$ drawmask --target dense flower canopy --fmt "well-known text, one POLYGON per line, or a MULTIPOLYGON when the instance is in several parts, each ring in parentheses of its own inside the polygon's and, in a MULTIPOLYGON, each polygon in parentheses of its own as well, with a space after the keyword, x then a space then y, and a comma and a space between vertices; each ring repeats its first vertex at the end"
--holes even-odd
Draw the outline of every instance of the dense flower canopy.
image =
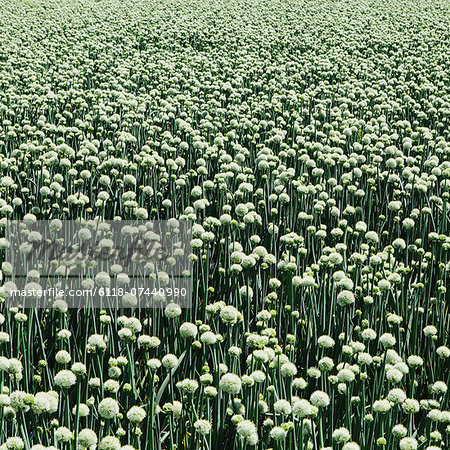
MULTIPOLYGON (((125 449, 218 448, 226 440, 231 448, 357 448, 444 449, 450 445, 449 373, 450 128, 450 5, 444 0, 357 1, 353 0, 2 0, 0 7, 0 228, 11 218, 31 222, 50 219, 165 220, 175 229, 180 221, 192 223, 193 306, 135 309, 136 297, 127 296, 128 309, 70 311, 62 299, 54 309, 7 308, 9 286, 5 281, 14 269, 8 260, 1 265, 0 312, 0 449, 104 448, 125 449)), ((111 273, 99 273, 95 282, 108 287, 112 278, 126 286, 129 279, 117 266, 111 273)), ((37 268, 31 268, 28 281, 36 284, 37 268)), ((2 235, 0 253, 9 245, 2 235)))

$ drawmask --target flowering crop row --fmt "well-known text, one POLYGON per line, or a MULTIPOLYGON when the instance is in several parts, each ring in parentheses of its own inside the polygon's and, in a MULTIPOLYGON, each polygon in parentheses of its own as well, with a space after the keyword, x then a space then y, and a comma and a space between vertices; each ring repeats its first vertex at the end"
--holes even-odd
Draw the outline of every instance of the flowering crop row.
MULTIPOLYGON (((450 55, 449 6, 445 0, 263 0, 80 0, 1 0, 0 17, 0 225, 13 218, 32 224, 39 220, 92 220, 172 220, 192 222, 192 308, 181 308, 175 304, 153 309, 68 309, 62 300, 49 310, 8 307, 9 288, 5 281, 15 267, 3 261, 0 313, 0 449, 237 449, 444 449, 450 447, 449 372, 450 172, 450 55)), ((128 280, 119 264, 109 276, 128 280)), ((31 267, 27 277, 32 280, 39 267, 31 267)))

